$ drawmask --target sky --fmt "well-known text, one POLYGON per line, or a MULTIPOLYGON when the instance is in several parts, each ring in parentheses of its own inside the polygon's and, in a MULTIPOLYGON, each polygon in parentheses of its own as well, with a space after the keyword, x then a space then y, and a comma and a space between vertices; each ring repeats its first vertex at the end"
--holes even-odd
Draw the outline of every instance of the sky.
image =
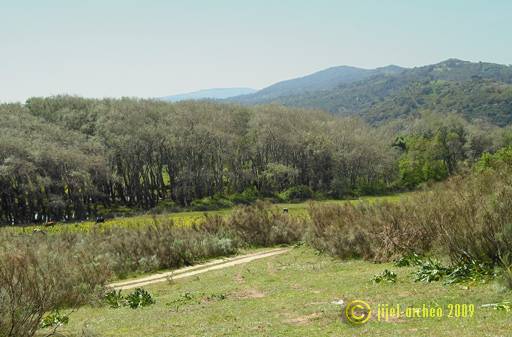
POLYGON ((258 89, 282 80, 305 75, 331 66, 346 65, 371 68, 393 64, 410 67, 435 63, 450 58, 512 64, 512 1, 508 0, 345 0, 183 0, 179 1, 91 0, 0 0, 0 102, 25 101, 28 97, 67 94, 91 97, 157 97, 209 88, 230 87, 249 87, 258 89))

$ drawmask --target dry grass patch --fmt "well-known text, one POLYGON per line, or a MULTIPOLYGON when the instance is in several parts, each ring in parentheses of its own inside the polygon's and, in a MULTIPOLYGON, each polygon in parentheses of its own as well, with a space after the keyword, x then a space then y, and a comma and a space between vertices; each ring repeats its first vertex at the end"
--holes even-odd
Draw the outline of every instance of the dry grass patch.
POLYGON ((307 325, 321 318, 323 313, 319 312, 309 314, 300 316, 290 319, 285 320, 284 322, 289 324, 300 325, 307 325))

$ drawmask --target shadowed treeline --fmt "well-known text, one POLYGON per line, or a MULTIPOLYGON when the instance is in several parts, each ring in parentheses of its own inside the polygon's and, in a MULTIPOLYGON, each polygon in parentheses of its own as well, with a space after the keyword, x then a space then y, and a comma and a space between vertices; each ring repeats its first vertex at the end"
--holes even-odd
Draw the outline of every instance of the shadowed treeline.
POLYGON ((473 161, 486 151, 493 151, 508 142, 508 131, 489 125, 469 123, 455 115, 441 116, 425 113, 419 119, 397 120, 375 128, 358 119, 334 117, 324 112, 271 106, 246 107, 208 102, 186 102, 174 104, 150 100, 110 99, 99 100, 65 96, 47 98, 31 98, 24 104, 0 104, 0 222, 6 224, 83 219, 98 214, 104 214, 116 207, 150 209, 159 205, 184 207, 215 202, 223 204, 244 203, 260 198, 272 198, 284 201, 313 198, 341 198, 355 195, 376 194, 403 189, 410 189, 426 181, 443 179, 473 161))

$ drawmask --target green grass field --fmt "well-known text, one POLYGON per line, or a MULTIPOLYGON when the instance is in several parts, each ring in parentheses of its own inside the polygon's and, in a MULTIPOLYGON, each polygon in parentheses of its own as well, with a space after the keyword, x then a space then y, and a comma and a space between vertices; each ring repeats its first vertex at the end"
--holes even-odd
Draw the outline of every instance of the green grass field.
POLYGON ((412 267, 402 268, 395 267, 391 264, 376 264, 357 260, 342 261, 320 254, 309 248, 299 247, 285 254, 256 261, 247 264, 210 272, 194 277, 145 287, 155 298, 157 304, 136 310, 127 308, 112 309, 106 306, 81 308, 70 316, 70 323, 62 329, 63 333, 77 333, 85 331, 103 336, 301 336, 458 336, 510 336, 512 323, 512 313, 480 306, 484 304, 500 302, 505 300, 512 301, 512 294, 501 292, 496 283, 479 284, 445 285, 441 282, 427 284, 412 282, 412 267), (357 327, 341 321, 341 307, 330 302, 340 299, 347 300, 360 299, 370 303, 374 312, 378 304, 384 304, 419 307, 424 305, 444 308, 443 318, 396 318, 378 322, 374 313, 368 323, 357 327), (473 317, 460 318, 448 317, 450 304, 473 304, 476 308, 473 317), (384 283, 376 284, 371 282, 373 275, 381 273, 386 268, 394 271, 398 274, 397 284, 384 283))
MULTIPOLYGON (((88 231, 94 228, 106 228, 114 226, 131 227, 143 226, 149 224, 160 223, 171 220, 180 225, 189 225, 204 218, 205 214, 226 216, 230 214, 233 208, 211 211, 189 211, 172 213, 156 214, 157 215, 148 214, 125 217, 120 217, 106 220, 104 223, 96 225, 94 221, 88 221, 72 223, 60 223, 52 227, 44 227, 35 225, 31 226, 17 227, 4 227, 3 230, 12 230, 20 232, 31 232, 38 227, 48 232, 56 232, 64 230, 73 231, 88 231)), ((397 201, 408 193, 386 196, 379 196, 363 197, 359 199, 347 200, 334 200, 318 201, 322 203, 346 203, 348 202, 355 203, 363 201, 371 202, 384 201, 397 201)), ((306 215, 308 202, 300 203, 284 203, 274 204, 279 208, 288 208, 290 213, 294 215, 306 215)))

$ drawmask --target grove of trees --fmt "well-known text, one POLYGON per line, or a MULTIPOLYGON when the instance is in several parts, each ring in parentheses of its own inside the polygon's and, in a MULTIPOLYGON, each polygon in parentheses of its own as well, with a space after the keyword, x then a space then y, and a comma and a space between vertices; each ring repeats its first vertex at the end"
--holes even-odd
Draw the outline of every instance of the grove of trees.
POLYGON ((100 211, 120 206, 141 209, 151 209, 163 203, 187 206, 200 199, 250 195, 273 198, 293 189, 321 197, 341 198, 354 195, 384 193, 398 189, 413 188, 426 181, 442 179, 470 165, 486 152, 494 152, 502 146, 510 144, 509 130, 490 125, 471 124, 456 115, 439 115, 424 113, 421 118, 396 120, 374 127, 357 118, 336 117, 321 111, 288 108, 274 105, 250 107, 204 101, 175 103, 124 98, 98 100, 67 96, 31 98, 24 104, 0 104, 0 222, 4 224, 19 224, 37 221, 84 219, 100 211))

